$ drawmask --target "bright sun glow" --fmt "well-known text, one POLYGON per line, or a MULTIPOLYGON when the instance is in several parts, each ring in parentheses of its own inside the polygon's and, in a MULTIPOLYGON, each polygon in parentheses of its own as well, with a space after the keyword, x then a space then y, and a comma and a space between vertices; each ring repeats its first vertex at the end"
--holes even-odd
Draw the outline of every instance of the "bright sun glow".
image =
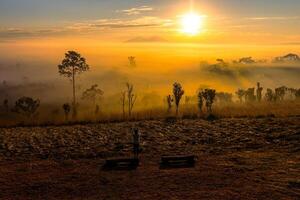
POLYGON ((195 13, 191 12, 182 16, 181 21, 181 31, 186 34, 191 35, 197 35, 202 30, 203 26, 203 16, 201 16, 195 13))

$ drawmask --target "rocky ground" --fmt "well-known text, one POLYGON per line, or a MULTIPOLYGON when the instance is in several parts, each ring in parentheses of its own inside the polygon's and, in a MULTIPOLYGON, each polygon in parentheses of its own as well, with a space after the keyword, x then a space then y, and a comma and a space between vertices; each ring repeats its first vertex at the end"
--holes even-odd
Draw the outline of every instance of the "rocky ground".
POLYGON ((181 120, 176 122, 162 120, 104 124, 75 125, 75 126, 11 128, 0 129, 0 199, 300 199, 300 117, 295 117, 285 118, 235 119, 223 119, 214 121, 194 120, 181 120), (102 171, 101 166, 104 162, 105 158, 127 156, 131 153, 131 134, 130 130, 133 126, 138 127, 142 134, 142 153, 140 167, 134 171, 102 171), (161 155, 168 155, 183 154, 194 154, 198 156, 196 168, 160 170, 158 165, 161 155))

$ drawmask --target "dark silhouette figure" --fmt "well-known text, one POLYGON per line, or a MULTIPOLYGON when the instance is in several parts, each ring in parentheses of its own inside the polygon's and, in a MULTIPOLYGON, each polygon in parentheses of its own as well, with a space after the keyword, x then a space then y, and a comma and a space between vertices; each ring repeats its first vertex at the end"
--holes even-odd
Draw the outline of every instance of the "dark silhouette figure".
POLYGON ((138 129, 136 128, 134 128, 132 133, 133 135, 133 150, 134 158, 137 159, 138 159, 140 148, 140 134, 138 129))
POLYGON ((89 66, 86 62, 86 59, 83 57, 78 53, 74 51, 68 51, 65 55, 65 57, 60 65, 58 65, 59 71, 60 74, 69 78, 71 78, 73 86, 73 106, 72 104, 73 110, 73 114, 72 112, 73 118, 76 118, 77 112, 76 106, 76 102, 75 79, 76 75, 89 70, 89 66))

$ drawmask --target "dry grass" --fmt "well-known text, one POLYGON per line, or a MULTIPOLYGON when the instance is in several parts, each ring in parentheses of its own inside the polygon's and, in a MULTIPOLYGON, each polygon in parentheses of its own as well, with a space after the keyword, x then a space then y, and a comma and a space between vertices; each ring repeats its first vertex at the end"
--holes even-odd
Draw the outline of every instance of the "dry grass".
MULTIPOLYGON (((96 115, 91 107, 85 105, 79 109, 79 114, 76 120, 72 120, 66 121, 64 114, 62 109, 53 105, 45 105, 40 108, 37 116, 31 119, 22 116, 14 113, 0 113, 0 127, 26 126, 47 125, 80 124, 105 122, 118 122, 130 120, 133 121, 157 119, 164 119, 175 115, 175 110, 168 114, 165 107, 158 107, 143 109, 140 107, 136 109, 129 120, 127 115, 125 120, 121 113, 116 111, 106 111, 104 110, 96 115)), ((240 103, 218 104, 214 105, 213 110, 213 114, 218 118, 244 118, 275 117, 300 116, 300 101, 285 101, 278 103, 266 103, 268 102, 241 104, 240 103)), ((193 104, 182 104, 180 107, 180 113, 179 118, 206 118, 207 114, 204 110, 201 114, 198 110, 197 105, 193 104)))
POLYGON ((299 117, 287 117, 283 118, 222 119, 211 122, 199 119, 191 120, 180 120, 171 123, 160 120, 67 126, 0 128, 0 199, 105 199, 109 200, 120 199, 127 199, 131 200, 140 199, 225 199, 299 199, 300 195, 299 181, 300 177, 299 136, 299 117), (142 148, 141 165, 137 171, 116 171, 108 172, 99 170, 105 158, 117 156, 127 156, 131 154, 131 136, 130 129, 133 125, 138 127, 142 134, 142 148), (164 154, 184 154, 182 153, 198 155, 197 167, 190 169, 159 170, 158 165, 160 156, 164 154))

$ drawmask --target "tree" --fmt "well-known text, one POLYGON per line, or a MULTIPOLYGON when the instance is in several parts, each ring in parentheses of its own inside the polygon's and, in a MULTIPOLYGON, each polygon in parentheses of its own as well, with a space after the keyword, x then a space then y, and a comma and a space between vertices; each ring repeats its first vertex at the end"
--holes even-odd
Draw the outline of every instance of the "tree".
POLYGON ((276 99, 275 94, 272 89, 268 88, 267 89, 265 96, 266 101, 271 102, 275 101, 276 99))
POLYGON ((99 113, 100 107, 99 105, 96 105, 95 110, 95 115, 97 115, 99 113))
POLYGON ((171 112, 172 106, 173 101, 174 101, 171 95, 169 95, 166 97, 166 101, 168 106, 168 110, 167 110, 169 114, 171 112))
POLYGON ((288 88, 288 90, 291 94, 291 96, 292 94, 295 100, 299 100, 300 96, 300 89, 290 88, 288 88))
POLYGON ((203 104, 204 103, 203 90, 199 90, 198 93, 197 97, 198 95, 198 107, 200 112, 202 112, 203 104))
POLYGON ((173 85, 173 94, 175 99, 176 111, 176 117, 178 114, 180 102, 181 99, 184 94, 184 90, 182 88, 181 84, 176 82, 173 85))
POLYGON ((218 92, 220 93, 216 93, 216 98, 219 102, 224 103, 231 103, 232 101, 232 94, 230 93, 222 92, 218 92))
POLYGON ((40 102, 37 98, 37 100, 35 100, 29 97, 22 97, 15 102, 15 107, 14 105, 13 111, 17 113, 22 114, 30 118, 35 114, 40 104, 40 102))
POLYGON ((65 120, 68 121, 70 110, 71 112, 71 107, 68 103, 64 103, 66 104, 62 104, 64 105, 62 106, 65 114, 65 120))
POLYGON ((3 104, 3 105, 5 112, 8 112, 9 110, 8 99, 4 99, 3 104))
POLYGON ((257 84, 256 95, 256 97, 258 102, 261 102, 262 96, 263 87, 261 87, 259 81, 257 84))
POLYGON ((185 104, 189 104, 191 102, 192 98, 191 96, 185 96, 185 104))
POLYGON ((238 89, 238 91, 236 91, 236 95, 237 95, 240 101, 241 104, 243 101, 243 97, 245 96, 246 92, 246 91, 242 89, 238 89))
POLYGON ((246 102, 254 102, 256 100, 255 93, 255 88, 248 88, 245 93, 245 98, 246 102))
POLYGON ((132 111, 137 98, 136 94, 134 94, 134 86, 132 84, 128 83, 126 83, 127 91, 128 108, 128 116, 131 117, 132 111))
POLYGON ((287 90, 287 87, 283 86, 282 87, 276 88, 275 89, 275 100, 278 101, 283 101, 287 90))
POLYGON ((89 70, 89 66, 86 62, 86 59, 83 57, 78 53, 74 51, 68 51, 65 55, 65 57, 60 65, 58 65, 59 72, 60 74, 69 78, 71 78, 73 87, 73 118, 75 118, 77 114, 76 103, 75 79, 76 75, 89 70))
POLYGON ((206 104, 207 111, 208 111, 210 115, 212 112, 212 106, 214 102, 216 94, 216 91, 213 89, 205 89, 202 93, 203 96, 205 100, 206 104))
POLYGON ((136 62, 135 57, 131 56, 127 58, 129 59, 128 60, 131 67, 136 67, 136 62))
POLYGON ((126 101, 126 92, 122 92, 121 95, 121 99, 120 97, 122 108, 123 119, 125 119, 126 115, 125 109, 126 101))
POLYGON ((295 93, 296 100, 300 100, 300 89, 297 89, 295 93))
POLYGON ((91 101, 93 105, 94 107, 95 105, 95 114, 97 115, 99 112, 100 108, 98 104, 96 104, 96 101, 101 98, 104 93, 101 89, 98 89, 98 85, 96 84, 94 85, 92 85, 91 88, 88 89, 83 92, 82 97, 83 100, 91 101))

